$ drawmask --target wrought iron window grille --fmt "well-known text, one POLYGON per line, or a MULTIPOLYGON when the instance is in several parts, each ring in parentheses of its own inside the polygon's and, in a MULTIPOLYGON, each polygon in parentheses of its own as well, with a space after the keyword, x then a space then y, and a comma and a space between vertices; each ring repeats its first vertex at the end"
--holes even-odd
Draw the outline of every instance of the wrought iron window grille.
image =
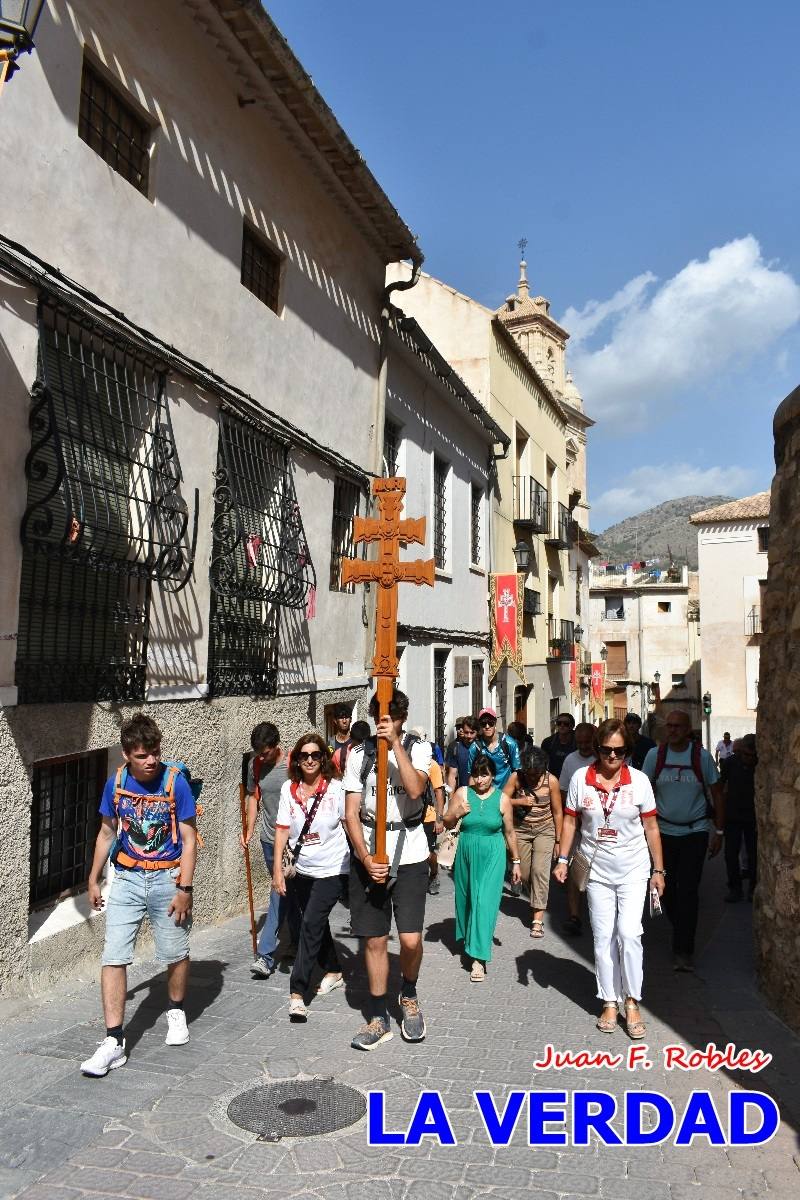
POLYGON ((33 441, 24 466, 28 482, 27 507, 20 526, 23 551, 16 679, 21 703, 106 700, 114 702, 144 699, 151 583, 176 591, 186 585, 192 573, 197 530, 197 493, 192 538, 188 540, 189 512, 179 492, 181 474, 158 365, 97 331, 91 324, 43 300, 39 311, 39 376, 33 388, 30 421, 33 441))
POLYGON ((212 695, 275 695, 277 690, 277 661, 280 608, 304 609, 316 587, 316 576, 305 535, 289 463, 288 445, 267 434, 263 429, 223 409, 220 413, 212 556, 210 569, 211 601, 209 656, 209 690, 212 695))
POLYGON ((434 686, 434 738, 439 746, 443 747, 445 743, 446 705, 446 676, 447 666, 450 650, 434 650, 433 682, 434 686))
MULTIPOLYGON (((353 537, 353 522, 359 511, 361 493, 357 486, 343 477, 336 477, 334 485, 329 590, 352 594, 355 590, 355 584, 342 585, 342 559, 356 557, 358 552, 353 537)), ((366 543, 361 543, 361 554, 366 555, 366 543)))
POLYGON ((442 570, 446 569, 446 557, 447 547, 446 534, 447 514, 446 510, 447 498, 447 484, 448 464, 442 460, 434 457, 433 469, 434 473, 433 484, 433 544, 435 564, 438 569, 442 570))
POLYGON ((388 477, 393 477, 397 475, 400 440, 401 436, 401 428, 390 420, 386 418, 384 428, 383 457, 384 464, 388 477))
POLYGON ((263 303, 274 312, 278 314, 280 307, 280 289, 282 265, 282 257, 273 250, 245 223, 243 227, 241 270, 241 283, 263 303))
POLYGON ((484 700, 484 665, 482 660, 473 660, 471 666, 471 695, 472 713, 476 714, 482 709, 484 700))
POLYGON ((483 497, 482 489, 473 484, 471 490, 471 527, 470 534, 471 560, 472 565, 479 565, 481 552, 481 513, 483 497))
POLYGON ((88 60, 84 60, 81 87, 78 134, 105 162, 147 197, 149 189, 149 156, 152 128, 88 60))
POLYGON ((108 770, 107 751, 101 750, 74 757, 35 764, 33 768, 30 853, 30 907, 53 900, 83 885, 88 875, 99 822, 98 803, 108 770))

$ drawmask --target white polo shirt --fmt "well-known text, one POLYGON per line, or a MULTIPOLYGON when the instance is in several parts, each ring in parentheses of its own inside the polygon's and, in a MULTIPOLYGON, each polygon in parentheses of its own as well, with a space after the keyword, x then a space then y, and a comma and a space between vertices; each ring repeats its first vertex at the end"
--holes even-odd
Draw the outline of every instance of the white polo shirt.
POLYGON ((566 814, 581 815, 581 850, 592 862, 590 881, 615 885, 631 877, 650 878, 650 856, 642 823, 642 817, 656 816, 656 805, 650 780, 644 773, 624 764, 621 770, 618 787, 608 794, 596 784, 596 769, 594 765, 578 769, 572 777, 564 810, 566 814), (616 831, 615 839, 598 837, 598 831, 606 822, 603 807, 609 812, 608 825, 616 831))

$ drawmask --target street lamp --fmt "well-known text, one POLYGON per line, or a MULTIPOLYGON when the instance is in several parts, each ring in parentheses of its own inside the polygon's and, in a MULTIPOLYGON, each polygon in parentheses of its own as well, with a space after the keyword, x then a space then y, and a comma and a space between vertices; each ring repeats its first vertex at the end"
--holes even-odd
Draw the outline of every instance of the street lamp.
POLYGON ((30 53, 34 44, 33 39, 45 0, 0 0, 0 87, 17 69, 16 59, 23 52, 30 53))
POLYGON ((608 647, 604 644, 599 651, 601 660, 605 663, 608 657, 608 647))
POLYGON ((661 673, 657 670, 656 670, 653 677, 653 681, 657 689, 660 683, 661 673))
POLYGON ((531 549, 530 544, 520 539, 513 548, 513 552, 515 559, 518 573, 527 574, 529 568, 531 553, 531 549))
POLYGON ((574 637, 575 641, 580 642, 583 636, 584 632, 583 628, 579 625, 574 626, 574 637))

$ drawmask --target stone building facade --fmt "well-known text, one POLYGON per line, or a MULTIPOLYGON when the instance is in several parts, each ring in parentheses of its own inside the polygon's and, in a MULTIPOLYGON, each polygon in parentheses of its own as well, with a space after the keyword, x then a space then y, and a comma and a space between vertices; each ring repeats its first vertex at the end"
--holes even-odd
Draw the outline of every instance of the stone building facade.
MULTIPOLYGON (((326 709, 339 699, 362 705, 367 686, 367 596, 341 586, 340 560, 352 550, 352 517, 364 512, 382 433, 380 366, 387 350, 381 320, 387 262, 421 258, 413 238, 261 5, 245 0, 109 5, 92 0, 51 0, 38 26, 36 53, 3 92, 2 107, 6 158, 25 167, 0 173, 0 398, 3 426, 0 453, 5 502, 0 513, 0 821, 0 988, 18 991, 91 966, 102 944, 104 917, 89 913, 83 889, 102 781, 120 759, 119 728, 126 716, 144 706, 163 728, 165 754, 182 758, 205 783, 195 913, 204 922, 242 909, 246 890, 238 841, 240 764, 254 723, 274 719, 289 746, 310 726, 325 729, 326 709)), ((266 899, 266 879, 257 874, 258 899, 266 899)))
POLYGON ((769 569, 764 598, 757 733, 759 761, 756 786, 756 807, 759 837, 759 878, 755 910, 756 951, 760 985, 779 1014, 794 1029, 800 1031, 800 936, 800 695, 796 683, 800 670, 800 407, 800 386, 783 401, 774 418, 776 472, 771 491, 769 569))

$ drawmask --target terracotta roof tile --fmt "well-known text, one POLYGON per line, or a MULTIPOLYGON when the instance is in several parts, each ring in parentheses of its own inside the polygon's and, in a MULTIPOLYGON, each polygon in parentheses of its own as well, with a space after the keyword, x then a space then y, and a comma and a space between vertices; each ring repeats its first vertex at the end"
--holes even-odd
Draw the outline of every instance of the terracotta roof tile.
POLYGON ((770 512, 770 492, 766 491, 754 495, 733 501, 693 514, 689 520, 694 524, 769 518, 770 512))

